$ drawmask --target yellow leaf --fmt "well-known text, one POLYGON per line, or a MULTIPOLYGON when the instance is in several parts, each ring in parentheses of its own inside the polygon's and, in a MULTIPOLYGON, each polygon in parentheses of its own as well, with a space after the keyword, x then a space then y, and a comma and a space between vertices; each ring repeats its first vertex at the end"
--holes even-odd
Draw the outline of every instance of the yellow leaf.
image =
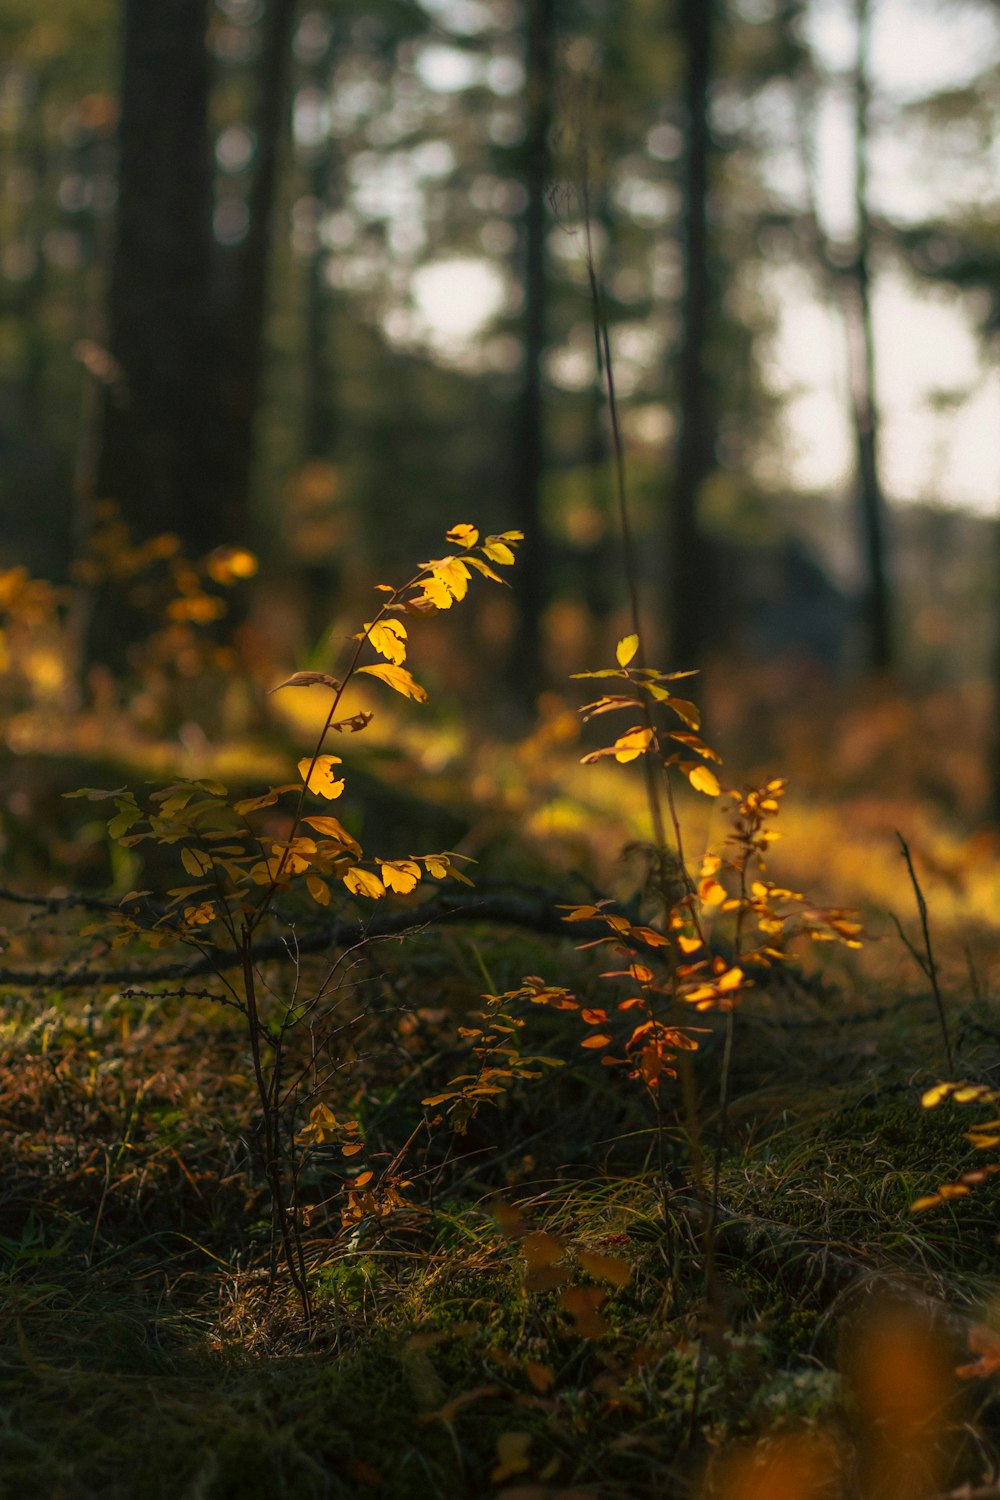
POLYGON ((627 667, 634 657, 639 646, 639 638, 637 634, 630 634, 619 641, 616 650, 616 659, 621 667, 627 667))
POLYGON ((300 671, 293 674, 270 690, 271 694, 287 687, 308 687, 320 684, 337 692, 341 686, 340 682, 329 674, 317 671, 300 671))
POLYGON ((420 866, 413 860, 404 859, 395 861, 387 861, 377 860, 380 866, 382 879, 386 888, 405 895, 415 888, 421 877, 420 866))
POLYGON ((469 556, 466 560, 468 566, 477 570, 481 575, 486 577, 493 581, 506 586, 506 581, 492 568, 480 558, 473 556, 469 556))
POLYGON ((378 899, 385 895, 385 888, 382 882, 375 874, 360 867, 352 867, 342 878, 345 886, 354 894, 367 896, 373 899, 378 899))
POLYGON ((309 816, 304 818, 303 822, 320 833, 337 841, 345 847, 360 854, 360 846, 336 818, 329 816, 309 816))
POLYGON ((344 789, 345 781, 336 779, 332 768, 341 763, 340 757, 325 754, 314 758, 306 757, 298 761, 298 771, 306 783, 308 790, 329 800, 333 800, 341 795, 344 789))
POLYGON ((479 537, 478 529, 469 524, 459 523, 449 529, 445 536, 447 540, 463 547, 470 547, 475 545, 479 537))
POLYGON ((375 650, 389 661, 399 665, 405 660, 407 631, 404 623, 397 619, 392 618, 379 621, 365 626, 364 633, 375 650))
POLYGON ((183 913, 184 921, 190 926, 205 925, 211 923, 214 919, 214 905, 210 902, 205 902, 195 906, 188 906, 184 908, 183 913))
POLYGON ((653 738, 653 731, 647 727, 635 727, 617 739, 614 746, 615 760, 620 763, 625 764, 635 759, 647 750, 653 738))
POLYGON ((397 665, 385 665, 377 664, 358 668, 359 673, 371 675, 382 681, 404 696, 419 702, 426 702, 428 696, 425 689, 416 682, 405 668, 397 665))
POLYGON ((456 600, 462 600, 466 595, 471 575, 464 561, 456 557, 448 557, 435 562, 431 565, 434 578, 445 586, 456 600))
MULTIPOLYGON (((515 556, 511 547, 499 535, 487 538, 481 549, 485 556, 492 562, 507 566, 512 565, 515 561, 515 556)), ((514 533, 506 533, 505 537, 514 538, 514 533)))
POLYGON ((713 772, 706 765, 696 765, 685 771, 689 781, 693 788, 711 797, 717 797, 721 790, 719 782, 713 772))
POLYGON ((331 893, 326 883, 315 874, 309 873, 306 878, 306 884, 310 894, 317 903, 323 906, 329 905, 331 900, 331 893))
POLYGON ((669 705, 688 726, 694 731, 698 731, 700 727, 700 711, 694 703, 668 695, 669 705))
POLYGON ((200 850, 185 848, 181 852, 181 861, 188 874, 197 879, 206 874, 211 868, 211 858, 200 850))

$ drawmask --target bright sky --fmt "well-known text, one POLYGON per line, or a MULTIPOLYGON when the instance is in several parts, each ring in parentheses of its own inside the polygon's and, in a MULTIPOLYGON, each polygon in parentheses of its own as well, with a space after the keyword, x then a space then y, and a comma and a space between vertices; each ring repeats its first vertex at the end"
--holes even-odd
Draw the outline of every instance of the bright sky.
MULTIPOLYGON (((890 497, 905 501, 927 500, 994 513, 1000 506, 1000 376, 987 360, 965 313, 948 297, 890 271, 880 275, 875 296, 877 382, 883 420, 882 443, 883 478, 890 497)), ((853 470, 852 439, 846 422, 844 330, 834 310, 817 304, 804 279, 789 276, 778 300, 783 309, 770 377, 775 388, 789 395, 784 424, 789 444, 789 478, 806 488, 825 489, 840 487, 853 470)), ((878 98, 899 107, 938 90, 963 84, 998 51, 998 25, 979 7, 956 0, 874 0, 872 64, 878 98)), ((972 200, 998 179, 996 157, 984 152, 975 166, 986 178, 981 185, 942 152, 935 163, 922 156, 919 142, 901 132, 884 136, 872 158, 872 190, 877 204, 899 221, 947 211, 949 201, 972 200)), ((852 138, 846 100, 831 99, 822 112, 819 151, 820 206, 829 231, 851 232, 852 138)), ((815 10, 811 40, 829 69, 851 68, 855 45, 849 5, 830 0, 815 10)))
MULTIPOLYGON (((946 294, 908 282, 899 272, 885 270, 876 285, 877 382, 883 419, 882 452, 885 485, 891 498, 902 501, 928 500, 993 513, 1000 505, 1000 374, 989 365, 965 313, 946 294)), ((836 492, 848 482, 853 468, 852 438, 846 419, 845 338, 837 311, 819 300, 807 274, 783 269, 768 280, 780 318, 766 368, 769 383, 785 397, 783 474, 790 487, 836 492)), ((991 57, 1000 57, 1000 18, 965 0, 874 0, 872 58, 877 113, 887 114, 936 90, 963 84, 991 57)), ((960 163, 939 150, 930 157, 918 137, 885 129, 871 160, 874 204, 899 221, 947 211, 949 204, 994 197, 1000 176, 1000 145, 960 163)), ((413 282, 415 316, 408 330, 456 362, 504 302, 504 277, 488 260, 463 255, 420 269, 413 282)), ((820 110, 818 152, 820 207, 829 233, 849 235, 852 221, 852 143, 848 94, 834 90, 820 110)), ((847 72, 853 64, 855 43, 850 0, 816 0, 809 38, 828 70, 847 72)), ((428 49, 420 66, 426 85, 446 92, 467 86, 469 57, 443 45, 428 49)), ((472 30, 480 9, 473 0, 438 0, 443 9, 464 8, 472 30)))

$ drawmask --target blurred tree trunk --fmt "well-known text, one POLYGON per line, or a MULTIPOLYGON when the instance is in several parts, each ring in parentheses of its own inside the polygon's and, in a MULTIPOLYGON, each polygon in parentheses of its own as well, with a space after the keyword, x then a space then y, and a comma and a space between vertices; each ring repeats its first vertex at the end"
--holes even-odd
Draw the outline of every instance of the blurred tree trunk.
POLYGON ((527 196, 522 228, 523 341, 521 383, 515 413, 511 511, 516 526, 525 533, 525 544, 520 556, 516 592, 520 616, 513 665, 519 690, 533 697, 542 682, 542 623, 549 581, 549 552, 542 510, 542 493, 545 459, 542 368, 546 336, 548 288, 546 241, 548 218, 546 197, 551 175, 549 136, 552 124, 555 38, 555 0, 525 0, 526 128, 523 150, 523 182, 527 196))
POLYGON ((230 518, 219 516, 217 501, 217 374, 212 291, 212 168, 208 126, 209 62, 206 46, 207 0, 124 0, 119 138, 118 203, 110 282, 106 342, 121 377, 106 384, 93 489, 94 499, 114 500, 137 537, 173 530, 195 553, 223 539, 230 518))
POLYGON ((882 674, 892 667, 890 603, 886 558, 886 504, 881 485, 879 465, 879 421, 876 396, 875 353, 871 297, 871 258, 872 228, 868 192, 869 123, 871 92, 869 60, 871 11, 870 0, 856 0, 857 54, 855 81, 855 140, 854 185, 856 232, 855 255, 844 281, 853 416, 856 440, 859 517, 862 548, 866 569, 866 589, 864 606, 867 667, 882 674))
MULTIPOLYGON (((78 481, 78 534, 85 540, 93 527, 93 501, 114 501, 136 541, 167 531, 178 535, 186 552, 195 556, 228 537, 232 517, 221 514, 218 503, 219 458, 217 341, 213 292, 212 164, 208 122, 210 67, 206 44, 208 0, 123 0, 118 151, 118 197, 112 254, 105 344, 88 362, 97 390, 93 451, 78 481)), ((123 671, 129 643, 143 627, 119 584, 105 580, 81 606, 75 630, 79 657, 123 671)))
POLYGON ((715 600, 713 550, 697 514, 705 483, 715 468, 715 403, 708 351, 712 310, 718 291, 713 284, 709 213, 713 151, 710 118, 710 89, 714 64, 715 0, 680 0, 679 18, 684 64, 685 149, 681 166, 682 208, 681 240, 683 273, 681 300, 681 341, 677 375, 679 427, 668 526, 668 586, 666 612, 672 660, 680 669, 701 665, 711 630, 715 600))
POLYGON ((255 451, 255 427, 260 400, 264 357, 268 286, 279 171, 287 133, 292 35, 298 0, 270 0, 263 20, 254 125, 257 147, 248 200, 249 221, 246 239, 235 249, 226 281, 229 293, 224 308, 222 343, 223 353, 222 424, 225 435, 225 466, 222 489, 223 510, 241 525, 229 539, 240 540, 247 535, 251 480, 255 451))

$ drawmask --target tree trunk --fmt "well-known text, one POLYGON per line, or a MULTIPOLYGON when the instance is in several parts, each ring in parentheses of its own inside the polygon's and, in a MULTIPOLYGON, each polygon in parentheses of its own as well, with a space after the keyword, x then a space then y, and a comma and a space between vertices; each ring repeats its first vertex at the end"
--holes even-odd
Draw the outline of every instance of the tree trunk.
POLYGON ((669 520, 669 583, 666 611, 673 664, 683 669, 701 665, 715 606, 713 551, 699 519, 699 504, 706 481, 715 469, 715 404, 708 352, 712 306, 718 290, 713 285, 709 214, 713 149, 710 122, 710 88, 713 66, 714 0, 680 0, 680 28, 685 61, 684 99, 686 120, 686 139, 682 170, 682 240, 683 286, 681 308, 682 329, 678 373, 679 430, 669 520))
POLYGON ((118 205, 110 283, 106 343, 121 372, 121 380, 108 386, 103 402, 94 498, 115 500, 137 538, 168 530, 178 533, 187 549, 197 552, 229 537, 227 521, 218 511, 215 418, 217 409, 212 287, 212 170, 208 127, 209 61, 206 46, 207 0, 125 0, 119 136, 118 205))
POLYGON ((878 444, 879 424, 876 396, 874 337, 871 300, 871 219, 868 200, 868 157, 870 97, 871 93, 869 67, 870 0, 855 0, 858 44, 855 89, 855 178, 856 253, 845 283, 852 407, 857 446, 859 525, 867 576, 864 609, 867 666, 879 674, 892 667, 890 603, 886 561, 886 504, 880 481, 878 444))
POLYGON ((225 307, 222 346, 224 353, 223 382, 223 427, 225 434, 226 464, 223 482, 223 506, 238 528, 231 539, 241 539, 246 535, 255 444, 255 428, 260 399, 264 358, 268 282, 278 176, 286 134, 292 35, 298 0, 270 0, 262 27, 255 127, 257 150, 248 203, 249 219, 247 237, 234 252, 226 283, 232 288, 225 307))
POLYGON ((546 336, 548 280, 545 243, 548 226, 546 196, 551 175, 549 137, 552 124, 555 14, 555 0, 525 0, 526 130, 523 152, 523 182, 528 195, 523 221, 523 344, 521 383, 515 414, 511 509, 516 526, 526 534, 516 585, 519 620, 513 665, 519 690, 533 698, 544 679, 542 663, 542 623, 549 581, 548 548, 542 511, 542 490, 545 460, 542 365, 546 336))

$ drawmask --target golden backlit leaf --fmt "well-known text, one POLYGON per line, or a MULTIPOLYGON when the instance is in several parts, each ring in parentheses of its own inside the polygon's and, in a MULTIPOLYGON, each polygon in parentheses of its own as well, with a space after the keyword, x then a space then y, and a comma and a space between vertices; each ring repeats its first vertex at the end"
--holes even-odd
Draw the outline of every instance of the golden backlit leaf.
MULTIPOLYGON (((492 536, 487 538, 481 549, 485 556, 492 562, 506 566, 514 564, 515 558, 513 550, 501 536, 492 536)), ((515 534, 509 532, 506 536, 514 538, 515 534)))
POLYGON ((333 770, 334 766, 341 764, 340 757, 324 754, 314 758, 306 757, 298 761, 298 769, 309 791, 331 801, 342 794, 345 784, 343 780, 336 777, 333 770))
POLYGON ((692 787, 696 790, 710 797, 716 797, 720 795, 720 785, 714 773, 706 765, 696 765, 690 768, 685 767, 685 772, 692 787))
POLYGON ((373 899, 378 899, 385 895, 385 888, 381 880, 375 874, 360 867, 352 867, 342 877, 344 885, 354 894, 367 896, 373 899))
POLYGON ((616 650, 616 658, 620 667, 627 667, 635 656, 638 649, 639 639, 638 634, 630 634, 619 641, 616 650))
POLYGON ((302 821, 316 831, 339 842, 346 848, 360 854, 360 845, 335 817, 325 816, 305 816, 302 821))
POLYGON ((608 1035, 604 1033, 596 1033, 586 1037, 580 1043, 581 1047, 589 1049, 594 1049, 610 1045, 612 1038, 608 1035))
POLYGON ((475 545, 479 538, 479 530, 468 523, 458 523, 446 532, 446 540, 464 547, 470 547, 475 545))
POLYGON ((374 649, 393 664, 401 664, 406 658, 407 631, 404 622, 395 618, 388 618, 365 626, 363 632, 374 649))
POLYGON ((669 705, 673 710, 692 730, 697 732, 700 728, 700 711, 694 703, 671 696, 669 696, 669 705))
POLYGON ((504 586, 508 586, 505 580, 487 563, 480 558, 474 556, 470 556, 465 559, 468 566, 475 569, 483 576, 504 586))
POLYGON ((649 727, 637 726, 618 738, 615 743, 614 754, 616 761, 623 764, 630 762, 645 752, 649 747, 653 739, 653 732, 649 727))
POLYGON ((727 893, 724 887, 712 877, 700 881, 698 888, 698 895, 703 905, 711 907, 721 905, 727 898, 727 893))
POLYGON ((428 696, 426 690, 414 680, 410 673, 402 666, 374 664, 359 668, 358 672, 376 677, 404 696, 419 702, 426 702, 428 696))
POLYGON ((385 888, 401 894, 407 894, 415 888, 421 877, 420 866, 412 858, 390 861, 378 860, 385 888))

